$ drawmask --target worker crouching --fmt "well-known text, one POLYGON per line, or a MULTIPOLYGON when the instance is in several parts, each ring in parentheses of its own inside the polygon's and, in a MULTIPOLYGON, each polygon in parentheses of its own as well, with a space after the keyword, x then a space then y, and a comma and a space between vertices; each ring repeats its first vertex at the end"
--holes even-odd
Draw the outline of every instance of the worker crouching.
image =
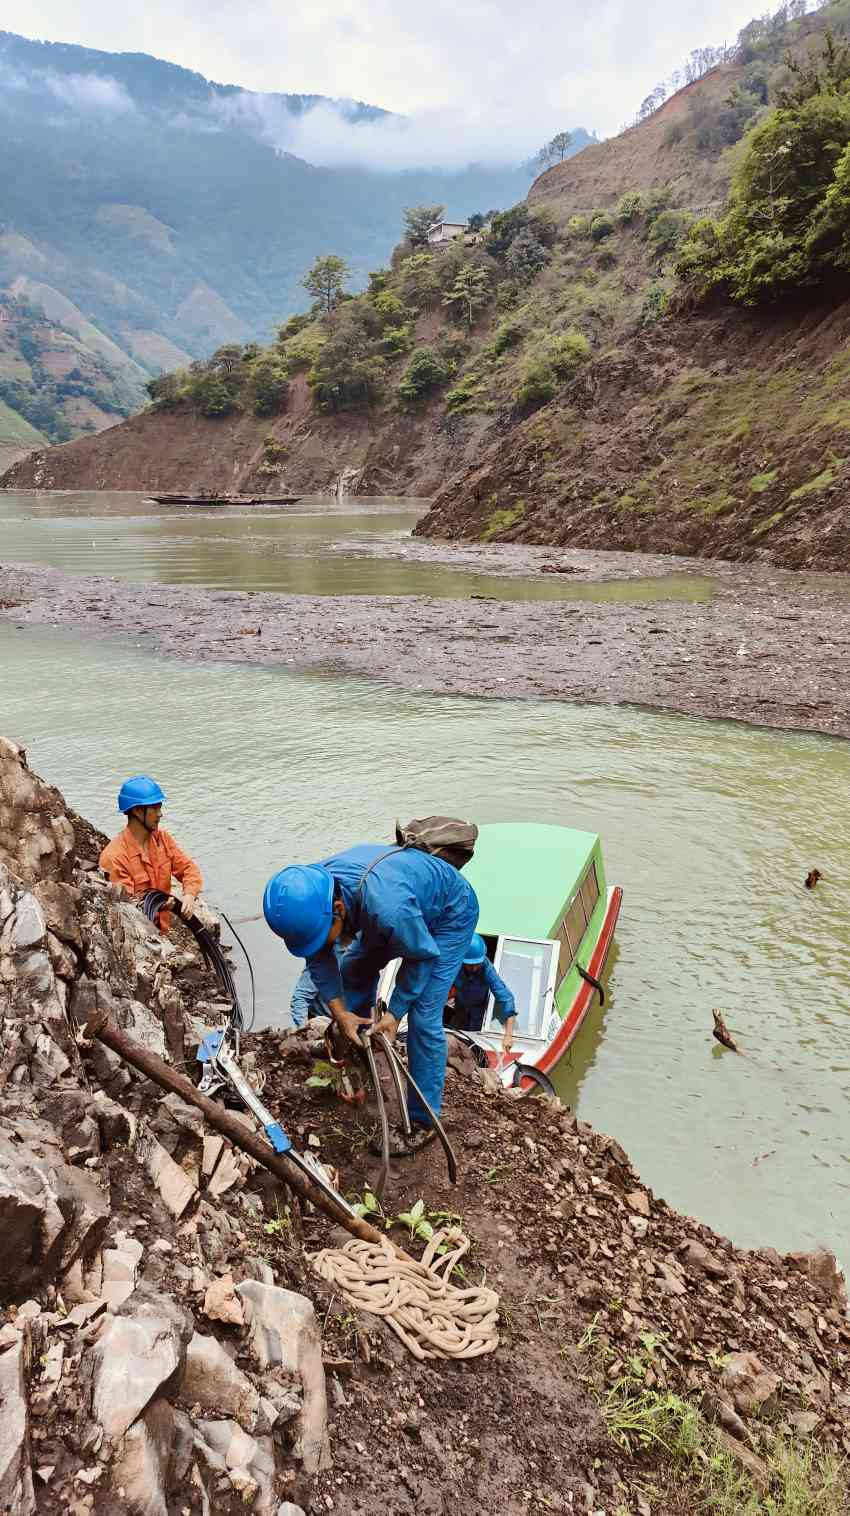
MULTIPOLYGON (((160 824, 163 803, 166 797, 159 784, 148 776, 138 775, 125 781, 118 794, 118 810, 128 818, 124 830, 105 847, 100 855, 99 864, 112 882, 120 886, 135 900, 153 889, 170 895, 173 879, 178 880, 182 887, 181 914, 187 919, 192 916, 196 898, 204 885, 200 869, 160 824)), ((170 925, 170 911, 160 911, 158 919, 159 930, 166 934, 170 925)))
MULTIPOLYGON (((292 865, 275 874, 266 887, 263 904, 266 922, 294 954, 305 958, 316 989, 345 1036, 359 1047, 361 1027, 370 1024, 381 970, 394 959, 402 960, 389 1006, 377 1027, 394 1041, 400 1021, 407 1016, 407 1043, 410 1073, 437 1117, 441 1110, 447 1051, 442 1012, 479 917, 476 892, 451 863, 419 849, 362 843, 311 866, 292 865), (344 928, 356 937, 338 963, 334 945, 344 928)), ((399 1156, 417 1151, 434 1135, 429 1114, 412 1092, 408 1104, 413 1137, 408 1141, 401 1131, 394 1132, 390 1151, 399 1156)))
POLYGON ((483 1026, 491 993, 494 1001, 493 1014, 503 1027, 502 1044, 503 1055, 511 1051, 516 1014, 515 1001, 512 991, 498 973, 488 956, 483 938, 477 932, 472 938, 454 984, 454 1003, 451 1024, 459 1030, 470 1032, 480 1032, 483 1026))

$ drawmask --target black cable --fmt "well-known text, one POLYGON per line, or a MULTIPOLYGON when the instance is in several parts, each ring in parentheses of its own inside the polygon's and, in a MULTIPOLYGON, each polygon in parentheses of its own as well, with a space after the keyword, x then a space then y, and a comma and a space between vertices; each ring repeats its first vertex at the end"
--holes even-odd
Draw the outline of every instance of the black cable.
POLYGON ((245 958, 249 973, 252 998, 252 1009, 250 1023, 246 1030, 251 1033, 254 1025, 256 1012, 256 992, 254 970, 248 952, 243 942, 230 919, 223 910, 219 909, 219 913, 227 924, 241 948, 245 958))
MULTIPOLYGON (((205 963, 215 975, 231 1003, 231 1024, 241 1031, 244 1025, 244 1019, 233 974, 221 947, 209 930, 194 916, 183 920, 195 938, 205 963)), ((174 897, 161 891, 151 889, 140 900, 141 910, 150 921, 155 922, 160 912, 174 904, 174 897)), ((251 969, 252 995, 254 992, 254 977, 251 969)), ((254 1013, 252 1009, 252 1026, 254 1013)))

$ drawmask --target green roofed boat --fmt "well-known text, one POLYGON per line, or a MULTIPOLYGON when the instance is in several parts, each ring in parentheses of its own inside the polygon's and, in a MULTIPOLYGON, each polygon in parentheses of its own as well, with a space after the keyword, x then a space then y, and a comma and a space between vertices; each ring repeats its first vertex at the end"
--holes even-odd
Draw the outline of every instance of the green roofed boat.
MULTIPOLYGON (((502 1026, 494 1016, 492 995, 480 1031, 455 1033, 474 1046, 479 1062, 493 1069, 506 1086, 536 1082, 546 1088, 555 1068, 577 1035, 596 993, 604 1000, 603 977, 621 905, 622 888, 607 886, 599 835, 560 826, 529 823, 499 823, 481 825, 473 859, 462 869, 479 898, 480 913, 476 930, 483 938, 492 963, 515 997, 516 1009, 512 1052, 502 1057, 502 1026)), ((384 971, 379 994, 388 1000, 397 964, 384 971)))

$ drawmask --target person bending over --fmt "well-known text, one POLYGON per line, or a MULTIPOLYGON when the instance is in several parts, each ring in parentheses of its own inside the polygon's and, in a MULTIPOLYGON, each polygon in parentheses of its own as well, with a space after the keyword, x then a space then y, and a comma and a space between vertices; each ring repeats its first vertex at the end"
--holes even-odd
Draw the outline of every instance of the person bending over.
MULTIPOLYGON (((361 1026, 369 1024, 381 970, 395 958, 402 959, 390 1003, 377 1026, 393 1041, 401 1018, 408 1017, 407 1042, 410 1072, 437 1116, 441 1111, 447 1048, 443 1022, 443 1008, 462 961, 479 915, 475 891, 452 864, 418 849, 361 843, 316 864, 287 866, 268 880, 263 901, 265 920, 293 954, 304 958, 317 991, 347 1038, 359 1047, 361 1026), (338 963, 332 948, 345 928, 356 938, 338 963)), ((393 1133, 392 1151, 397 1155, 415 1152, 434 1135, 429 1115, 413 1094, 407 1103, 414 1136, 408 1144, 400 1130, 393 1133)))

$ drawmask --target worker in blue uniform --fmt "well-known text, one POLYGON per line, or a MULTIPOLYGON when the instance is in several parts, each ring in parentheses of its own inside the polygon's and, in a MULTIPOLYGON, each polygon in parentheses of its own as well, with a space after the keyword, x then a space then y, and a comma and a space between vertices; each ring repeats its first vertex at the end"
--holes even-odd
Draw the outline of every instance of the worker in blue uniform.
MULTIPOLYGON (((479 905, 474 890, 453 865, 420 849, 362 843, 313 865, 292 865, 276 873, 266 886, 263 903, 265 921, 295 955, 304 957, 316 989, 345 1036, 359 1047, 361 1025, 369 1023, 381 970, 394 959, 402 959, 389 1007, 377 1026, 392 1040, 403 1017, 408 1017, 407 1046, 411 1074, 437 1116, 441 1111, 447 1049, 442 1012, 475 928, 479 905), (356 937, 339 963, 332 948, 344 929, 356 937)), ((394 1134, 392 1148, 398 1155, 418 1150, 434 1133, 427 1111, 411 1092, 408 1109, 414 1137, 407 1144, 400 1132, 394 1134)))
POLYGON ((483 938, 477 932, 472 938, 454 983, 454 1012, 451 1025, 469 1032, 479 1032, 483 1026, 490 995, 493 995, 495 1017, 503 1027, 502 1046, 504 1054, 511 1050, 516 1015, 515 998, 509 987, 497 972, 488 956, 483 938))

